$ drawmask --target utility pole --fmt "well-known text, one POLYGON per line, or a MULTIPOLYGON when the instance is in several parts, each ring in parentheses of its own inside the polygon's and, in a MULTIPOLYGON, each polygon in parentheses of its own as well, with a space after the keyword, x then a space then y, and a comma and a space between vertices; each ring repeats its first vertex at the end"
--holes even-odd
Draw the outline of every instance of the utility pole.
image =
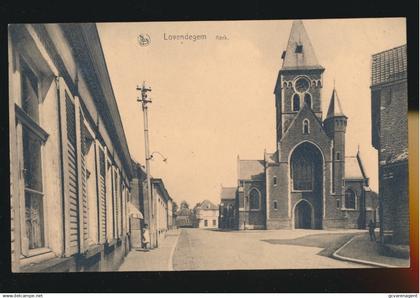
POLYGON ((148 209, 149 219, 149 225, 150 225, 149 229, 150 233, 155 230, 154 217, 154 206, 152 196, 152 190, 150 170, 150 160, 151 158, 149 152, 149 144, 148 121, 148 104, 152 102, 151 99, 148 99, 148 95, 147 93, 152 91, 152 89, 145 86, 145 82, 144 81, 141 87, 137 86, 137 90, 141 92, 141 98, 137 97, 137 101, 142 103, 143 116, 144 120, 144 132, 145 154, 145 161, 147 181, 147 199, 149 207, 148 209))

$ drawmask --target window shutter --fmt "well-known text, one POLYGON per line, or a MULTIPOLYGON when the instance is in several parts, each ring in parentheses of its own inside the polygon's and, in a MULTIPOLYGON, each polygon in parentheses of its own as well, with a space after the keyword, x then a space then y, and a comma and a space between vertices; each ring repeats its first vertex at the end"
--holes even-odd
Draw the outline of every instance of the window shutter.
POLYGON ((63 201, 64 223, 65 233, 64 237, 65 245, 65 255, 70 256, 79 252, 79 210, 78 163, 76 137, 76 114, 75 101, 70 92, 63 79, 59 77, 58 82, 59 93, 58 94, 59 98, 60 120, 61 143, 62 151, 62 174, 64 202, 63 201))
POLYGON ((114 183, 115 187, 114 191, 115 211, 115 233, 114 238, 119 238, 120 233, 119 232, 120 228, 119 223, 120 219, 120 215, 119 200, 120 196, 119 183, 119 178, 117 170, 115 168, 114 183))
POLYGON ((98 209, 99 217, 98 215, 99 223, 99 242, 103 244, 106 240, 106 223, 107 225, 106 218, 106 185, 105 183, 106 179, 105 172, 106 174, 105 163, 105 154, 103 150, 100 146, 97 146, 99 160, 98 164, 99 168, 99 174, 97 178, 98 180, 98 192, 99 196, 98 209))
POLYGON ((79 99, 75 96, 76 118, 76 140, 79 162, 78 172, 79 182, 79 206, 80 214, 79 216, 80 248, 82 252, 87 249, 88 235, 88 213, 87 190, 87 185, 86 162, 86 157, 85 157, 87 148, 86 139, 86 134, 84 126, 84 117, 79 103, 79 99))
POLYGON ((113 237, 114 229, 113 216, 114 218, 113 211, 114 213, 113 192, 113 172, 111 162, 109 158, 108 157, 108 152, 106 148, 106 146, 104 150, 105 152, 105 159, 106 181, 105 185, 106 191, 106 227, 107 227, 106 232, 107 237, 106 238, 108 242, 112 241, 113 237))

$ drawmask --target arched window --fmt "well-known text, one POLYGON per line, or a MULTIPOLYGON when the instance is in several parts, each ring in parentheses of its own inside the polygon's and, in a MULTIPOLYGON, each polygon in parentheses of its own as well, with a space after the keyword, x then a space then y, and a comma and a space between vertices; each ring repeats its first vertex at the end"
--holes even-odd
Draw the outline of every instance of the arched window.
POLYGON ((273 203, 273 207, 276 211, 278 208, 278 203, 279 202, 275 201, 273 203))
POLYGON ((309 93, 305 93, 304 98, 304 103, 310 108, 312 108, 312 102, 311 95, 309 93))
POLYGON ((356 196, 353 190, 347 189, 345 193, 345 201, 344 203, 345 209, 356 209, 356 196))
POLYGON ((300 98, 298 94, 294 94, 293 97, 293 101, 292 105, 293 111, 299 111, 300 109, 300 98))
POLYGON ((251 190, 249 194, 250 207, 251 211, 253 209, 259 209, 260 207, 260 194, 258 190, 254 188, 254 189, 251 190))
POLYGON ((308 119, 304 119, 303 122, 303 134, 309 134, 310 132, 309 120, 308 119))
POLYGON ((293 190, 304 191, 312 191, 313 187, 314 176, 315 166, 315 159, 313 153, 307 148, 305 147, 300 150, 296 152, 292 155, 291 164, 291 176, 293 183, 293 190))

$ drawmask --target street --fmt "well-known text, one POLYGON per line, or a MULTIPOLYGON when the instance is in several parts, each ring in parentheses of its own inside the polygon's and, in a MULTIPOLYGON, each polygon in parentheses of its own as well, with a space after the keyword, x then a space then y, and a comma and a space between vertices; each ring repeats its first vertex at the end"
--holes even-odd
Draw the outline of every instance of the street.
POLYGON ((222 231, 214 229, 181 229, 168 232, 167 237, 160 247, 149 252, 134 251, 129 254, 121 267, 119 271, 148 271, 173 270, 177 271, 188 270, 224 270, 279 269, 352 268, 366 268, 370 266, 335 259, 330 257, 334 252, 355 235, 362 232, 358 230, 336 230, 332 231, 318 230, 276 230, 222 231))

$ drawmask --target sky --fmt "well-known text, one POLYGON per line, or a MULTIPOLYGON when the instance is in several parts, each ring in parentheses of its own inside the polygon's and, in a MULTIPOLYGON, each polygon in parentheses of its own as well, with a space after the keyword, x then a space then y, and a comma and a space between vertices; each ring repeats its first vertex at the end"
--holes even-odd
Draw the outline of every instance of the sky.
MULTIPOLYGON (((242 159, 263 159, 264 150, 275 153, 275 105, 273 92, 279 70, 282 63, 281 54, 286 47, 293 20, 273 20, 269 21, 238 21, 97 23, 101 42, 132 158, 143 164, 145 159, 144 150, 143 116, 136 87, 144 82, 152 88, 151 97, 153 102, 149 106, 149 128, 150 152, 158 151, 168 159, 166 163, 157 154, 151 163, 151 176, 162 178, 171 197, 178 203, 184 200, 193 206, 197 203, 207 199, 217 204, 220 200, 221 186, 237 186, 237 155, 242 159), (169 36, 186 34, 206 37, 199 40, 174 40, 169 36), (140 46, 138 39, 139 34, 150 36, 150 45, 140 46)), ((378 18, 374 19, 348 19, 302 20, 306 29, 319 62, 325 69, 323 81, 322 102, 323 114, 325 118, 334 83, 345 114, 348 118, 346 137, 346 156, 355 155, 359 146, 372 189, 378 191, 377 151, 371 145, 370 83, 370 69, 371 55, 406 43, 406 23, 404 18, 378 18)))

